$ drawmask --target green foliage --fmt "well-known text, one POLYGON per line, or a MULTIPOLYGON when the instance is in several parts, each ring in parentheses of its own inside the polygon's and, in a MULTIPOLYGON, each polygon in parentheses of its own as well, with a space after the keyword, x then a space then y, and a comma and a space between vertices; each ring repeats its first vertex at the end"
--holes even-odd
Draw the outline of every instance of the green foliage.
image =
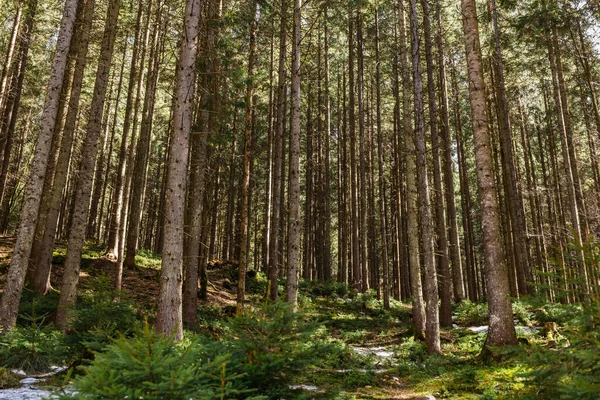
POLYGON ((310 296, 327 297, 331 297, 335 296, 340 297, 344 297, 349 294, 348 285, 332 280, 324 281, 311 281, 301 280, 299 286, 300 290, 306 294, 310 296))
POLYGON ((469 300, 463 300, 456 308, 454 315, 454 321, 461 326, 475 326, 486 325, 488 322, 488 310, 487 303, 474 303, 469 300))
POLYGON ((47 371, 50 366, 64 363, 66 355, 62 340, 62 334, 56 330, 49 327, 45 327, 38 323, 32 318, 30 326, 17 327, 8 332, 4 335, 0 336, 0 366, 7 368, 21 369, 28 373, 41 372, 47 371))
POLYGON ((205 340, 200 347, 202 359, 212 359, 221 354, 231 354, 227 368, 238 376, 244 387, 254 388, 271 398, 278 398, 290 391, 289 386, 299 374, 325 357, 328 347, 323 341, 313 341, 318 326, 306 322, 302 314, 292 312, 288 303, 276 302, 267 304, 255 309, 245 309, 242 315, 233 318, 226 323, 219 341, 205 340))
POLYGON ((9 371, 8 369, 0 367, 0 389, 6 389, 10 388, 19 387, 20 386, 20 382, 19 377, 9 371))
MULTIPOLYGON (((571 323, 578 322, 576 326, 568 331, 571 341, 558 342, 563 346, 556 349, 540 349, 529 361, 537 367, 528 376, 531 385, 542 389, 540 394, 546 398, 555 398, 556 393, 560 393, 560 399, 574 400, 578 399, 590 400, 600 398, 600 332, 597 327, 589 326, 588 321, 600 318, 599 308, 600 304, 597 298, 584 312, 588 316, 577 319, 566 319, 571 323)), ((570 306, 562 306, 566 309, 570 309, 570 306)))
POLYGON ((78 308, 74 311, 69 335, 65 339, 73 354, 79 357, 90 358, 93 351, 100 351, 114 338, 121 334, 129 337, 134 331, 139 317, 130 302, 122 298, 122 293, 117 292, 108 278, 103 277, 92 280, 91 287, 80 296, 78 308))
POLYGON ((149 250, 140 249, 136 251, 135 260, 135 265, 138 267, 144 268, 159 269, 162 261, 161 256, 149 250))
POLYGON ((573 304, 557 304, 549 303, 533 310, 535 320, 541 323, 554 322, 560 325, 570 325, 576 322, 576 320, 580 319, 583 312, 582 306, 573 304))
POLYGON ((51 321, 50 315, 53 315, 57 308, 58 304, 59 292, 52 290, 45 296, 39 293, 25 289, 22 294, 17 321, 17 326, 27 326, 31 324, 31 320, 32 318, 41 324, 51 321))
POLYGON ((527 308, 526 304, 520 301, 512 301, 513 314, 514 318, 516 320, 521 324, 526 325, 531 325, 532 321, 532 314, 527 308))
POLYGON ((171 399, 175 400, 202 399, 230 399, 247 394, 247 391, 236 388, 235 382, 240 376, 230 373, 228 366, 228 356, 222 354, 209 361, 199 356, 196 345, 185 346, 177 345, 171 337, 167 338, 155 333, 147 326, 139 331, 131 338, 122 337, 109 346, 105 353, 98 354, 93 364, 85 368, 85 374, 75 378, 73 384, 74 394, 64 394, 59 398, 106 399, 142 399, 150 400, 171 399))

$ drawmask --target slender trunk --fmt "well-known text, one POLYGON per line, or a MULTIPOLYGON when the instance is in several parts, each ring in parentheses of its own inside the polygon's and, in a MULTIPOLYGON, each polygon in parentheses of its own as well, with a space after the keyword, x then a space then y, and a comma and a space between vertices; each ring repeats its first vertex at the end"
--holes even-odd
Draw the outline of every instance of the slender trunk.
POLYGON ((256 60, 256 39, 258 20, 258 4, 254 1, 252 9, 254 10, 250 26, 250 44, 248 57, 247 84, 244 135, 244 150, 241 195, 240 226, 239 246, 240 250, 239 267, 237 294, 237 314, 241 313, 245 299, 245 286, 246 274, 249 262, 248 260, 249 246, 248 242, 249 234, 250 189, 252 149, 253 132, 252 119, 254 104, 254 71, 256 60))
POLYGON ((436 93, 434 73, 432 25, 431 21, 432 17, 427 0, 422 0, 425 40, 425 47, 427 71, 427 84, 429 115, 429 121, 431 136, 431 144, 433 160, 434 199, 435 207, 435 236, 437 236, 437 245, 434 249, 439 280, 440 313, 439 317, 441 326, 452 327, 451 290, 451 280, 448 256, 448 242, 442 183, 442 172, 440 156, 440 140, 438 120, 438 105, 436 99, 436 93))
POLYGON ((496 189, 493 177, 493 163, 492 159, 490 134, 488 130, 488 117, 486 111, 486 99, 476 7, 474 0, 461 0, 462 13, 469 81, 469 90, 474 133, 475 149, 475 160, 477 167, 477 175, 478 187, 481 201, 484 256, 484 263, 490 321, 486 345, 492 346, 517 343, 512 313, 512 306, 510 302, 506 261, 500 238, 499 208, 496 189))
POLYGON ((181 340, 183 336, 182 305, 182 279, 184 220, 185 198, 190 135, 194 102, 195 63, 198 49, 197 39, 199 31, 201 0, 188 0, 185 7, 183 30, 179 55, 179 72, 177 78, 175 92, 175 108, 173 114, 172 138, 170 144, 166 186, 164 235, 163 254, 157 317, 156 330, 165 336, 174 335, 174 340, 181 340))
POLYGON ((283 139, 285 123, 285 114, 286 102, 285 83, 286 79, 285 74, 286 43, 287 33, 287 0, 281 0, 281 17, 279 37, 279 58, 278 73, 277 104, 276 123, 274 131, 273 148, 274 159, 273 166, 272 204, 271 227, 268 262, 268 278, 269 286, 268 290, 270 299, 274 301, 278 298, 279 250, 281 242, 281 233, 279 229, 280 221, 283 217, 280 213, 282 201, 281 193, 281 189, 284 185, 282 172, 283 156, 283 139))
POLYGON ((379 36, 379 8, 377 4, 377 9, 375 12, 375 18, 376 36, 375 40, 376 52, 376 72, 375 76, 376 90, 376 113, 377 135, 378 171, 379 193, 380 229, 381 241, 381 247, 380 252, 382 257, 383 271, 383 289, 384 309, 390 309, 389 265, 388 254, 388 239, 386 189, 386 184, 384 176, 384 166, 385 162, 383 146, 382 118, 381 111, 381 76, 379 36))
POLYGON ((354 70, 355 66, 354 31, 354 19, 350 12, 348 17, 349 23, 348 37, 349 49, 349 113, 348 117, 349 121, 350 147, 350 182, 351 204, 351 215, 350 222, 351 232, 352 280, 353 289, 361 290, 363 284, 361 280, 367 277, 361 277, 362 272, 361 267, 360 251, 359 226, 358 187, 356 153, 356 136, 355 95, 355 75, 354 70))
POLYGON ((124 203, 124 193, 126 190, 126 173, 129 149, 129 138, 131 127, 131 121, 133 112, 134 98, 138 76, 138 60, 140 57, 140 45, 142 30, 143 1, 139 1, 136 22, 131 62, 129 73, 127 95, 119 156, 119 163, 116 174, 115 192, 114 192, 110 208, 111 212, 110 223, 108 229, 109 234, 107 242, 107 256, 113 259, 117 258, 119 253, 119 234, 120 226, 123 222, 121 219, 121 210, 126 206, 124 203))
POLYGON ((301 0, 294 0, 292 58, 291 117, 289 175, 288 222, 288 245, 287 262, 288 266, 286 286, 286 301, 291 303, 294 312, 297 308, 300 237, 300 141, 300 82, 300 56, 301 34, 301 0))
POLYGON ((465 299, 465 293, 457 218, 455 195, 452 147, 452 140, 450 128, 447 83, 441 10, 441 0, 436 0, 436 13, 437 25, 436 40, 438 55, 439 85, 440 97, 440 134, 443 150, 444 194, 447 212, 447 220, 449 228, 449 246, 450 259, 452 267, 452 281, 454 302, 459 302, 465 299))
POLYGON ((64 11, 58 36, 51 74, 49 79, 46 98, 40 121, 40 128, 32 162, 30 169, 30 177, 25 189, 25 195, 20 214, 20 225, 13 255, 7 276, 7 283, 0 304, 0 325, 4 331, 12 329, 15 325, 26 272, 31 250, 43 187, 54 128, 56 120, 69 48, 72 36, 77 4, 77 0, 67 0, 64 7, 64 11))
MULTIPOLYGON (((140 129, 140 136, 137 144, 135 162, 133 169, 132 185, 130 197, 130 204, 141 205, 144 201, 148 165, 153 124, 153 116, 156 97, 156 88, 158 80, 159 70, 159 57, 156 56, 159 49, 159 39, 161 22, 160 9, 159 7, 157 21, 155 22, 150 54, 148 60, 149 63, 144 100, 142 111, 142 119, 140 129)), ((126 268, 133 268, 135 265, 135 253, 138 245, 143 207, 139 206, 131 207, 128 222, 124 266, 126 268)))
POLYGON ((425 337, 429 353, 441 353, 439 330, 438 292, 434 248, 434 230, 431 212, 431 204, 428 179, 428 165, 426 155, 425 130, 424 123, 424 109, 422 95, 422 87, 419 48, 417 9, 416 0, 410 0, 410 17, 413 73, 415 127, 414 140, 416 152, 417 193, 418 191, 422 258, 425 271, 426 283, 425 287, 426 309, 426 333, 425 337))
POLYGON ((423 298, 423 292, 419 251, 418 227, 417 192, 416 178, 415 143, 413 139, 413 129, 411 121, 410 98, 411 89, 410 71, 408 55, 408 48, 406 31, 404 6, 400 6, 400 36, 402 81, 403 97, 402 101, 403 115, 403 129, 404 143, 406 150, 406 192, 407 212, 408 250, 410 270, 410 282, 412 297, 412 308, 414 336, 418 339, 424 339, 426 326, 425 306, 423 298))
POLYGON ((80 171, 75 191, 75 207, 73 211, 73 218, 69 236, 58 308, 54 323, 65 331, 69 322, 69 317, 75 306, 81 259, 85 237, 86 226, 88 219, 94 169, 98 150, 99 139, 102 128, 103 115, 112 58, 117 29, 117 25, 120 7, 120 0, 112 0, 108 6, 107 14, 95 83, 93 96, 83 149, 80 171))

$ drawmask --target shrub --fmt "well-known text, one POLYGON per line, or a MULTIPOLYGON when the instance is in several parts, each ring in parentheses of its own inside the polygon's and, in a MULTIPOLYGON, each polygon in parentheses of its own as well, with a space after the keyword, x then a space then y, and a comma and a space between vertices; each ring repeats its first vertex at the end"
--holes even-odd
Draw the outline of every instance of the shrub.
POLYGON ((457 307, 455 311, 454 320, 458 325, 465 326, 475 326, 488 324, 488 310, 487 303, 474 303, 469 300, 463 300, 457 307))
POLYGON ((33 291, 25 289, 23 292, 19 307, 17 323, 18 326, 27 326, 31 324, 31 317, 41 324, 44 324, 53 320, 50 316, 54 314, 58 306, 59 292, 53 290, 49 291, 47 295, 43 295, 33 291))
POLYGON ((32 320, 29 326, 15 328, 0 337, 0 363, 3 367, 21 369, 29 373, 47 371, 51 365, 60 364, 64 363, 66 357, 66 353, 62 341, 62 334, 56 330, 49 327, 44 327, 32 320))
POLYGON ((211 360, 199 358, 194 346, 183 346, 175 344, 171 337, 167 338, 155 333, 147 326, 131 338, 122 337, 107 347, 106 352, 98 354, 92 365, 84 368, 85 374, 75 378, 73 385, 74 392, 63 394, 59 398, 65 399, 72 398, 95 399, 140 399, 151 400, 170 399, 174 400, 235 398, 249 391, 238 389, 233 382, 239 377, 229 373, 228 356, 220 355, 211 360))
POLYGON ((91 287, 80 297, 78 307, 74 312, 69 334, 66 338, 66 343, 77 357, 91 358, 92 352, 101 350, 120 334, 128 337, 136 330, 136 323, 140 318, 130 302, 122 298, 122 294, 113 289, 112 284, 108 278, 101 277, 92 281, 91 287), (120 296, 120 301, 116 300, 120 296))
POLYGON ((299 373, 306 370, 311 364, 325 357, 327 351, 323 343, 316 344, 312 339, 317 331, 317 325, 306 323, 302 314, 292 312, 288 303, 276 302, 267 304, 255 310, 245 309, 243 314, 229 320, 222 331, 220 340, 216 342, 205 340, 199 348, 203 359, 212 359, 221 354, 231 354, 227 368, 240 377, 244 387, 255 389, 271 398, 278 398, 290 391, 289 386, 299 373))
POLYGON ((11 388, 18 387, 22 384, 20 384, 20 380, 18 376, 10 372, 8 369, 0 367, 0 389, 6 389, 11 388))
POLYGON ((519 301, 515 301, 512 303, 513 313, 514 319, 520 323, 524 325, 530 325, 531 323, 532 313, 529 312, 526 307, 525 304, 519 301))

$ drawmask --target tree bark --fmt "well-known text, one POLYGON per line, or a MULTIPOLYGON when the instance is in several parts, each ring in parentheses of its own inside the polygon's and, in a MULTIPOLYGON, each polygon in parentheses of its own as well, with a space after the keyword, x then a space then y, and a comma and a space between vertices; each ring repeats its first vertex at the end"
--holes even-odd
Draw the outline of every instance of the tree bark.
POLYGON ((287 262, 288 266, 286 286, 286 300, 291 304, 294 312, 297 308, 300 237, 300 116, 300 55, 301 33, 301 0, 294 0, 292 58, 291 116, 289 173, 288 224, 288 245, 287 262))
POLYGON ((120 7, 120 0, 111 0, 108 7, 106 20, 96 75, 93 96, 83 149, 81 165, 75 193, 75 207, 73 213, 73 218, 69 236, 58 308, 54 322, 63 330, 67 328, 70 318, 70 314, 75 306, 78 286, 80 265, 89 213, 89 209, 94 170, 98 150, 99 138, 102 128, 103 115, 109 76, 117 30, 117 25, 120 7))
POLYGON ((190 136, 194 98, 195 64, 198 47, 197 42, 201 9, 201 0, 187 0, 184 16, 183 31, 179 53, 179 71, 175 91, 175 107, 173 115, 173 123, 172 138, 170 144, 165 199, 165 214, 163 254, 156 328, 158 332, 166 336, 173 335, 175 340, 181 340, 183 336, 182 305, 182 279, 184 218, 186 184, 190 136))
POLYGON ((256 35, 258 27, 257 15, 258 11, 256 2, 253 2, 252 8, 253 12, 252 19, 250 23, 250 44, 248 57, 245 119, 244 136, 244 150, 241 195, 240 227, 239 244, 240 251, 237 296, 237 314, 240 314, 243 308, 245 299, 245 284, 248 265, 249 241, 248 243, 249 233, 250 190, 253 130, 252 117, 254 105, 254 69, 256 61, 256 35))
POLYGON ((484 263, 490 320, 488 335, 486 341, 486 346, 497 346, 517 343, 512 313, 512 306, 510 300, 505 255, 501 244, 498 200, 494 179, 490 134, 488 128, 488 117, 486 111, 486 99, 476 6, 474 0, 461 0, 461 4, 469 82, 469 92, 471 104, 471 113, 473 122, 478 188, 481 202, 484 257, 484 263))
POLYGON ((15 325, 26 272, 33 242, 47 165, 63 82, 68 53, 74 26, 77 4, 77 0, 68 0, 65 4, 56 46, 52 69, 47 88, 47 93, 40 121, 38 137, 30 170, 30 177, 26 186, 24 200, 21 209, 19 230, 12 259, 7 276, 7 283, 0 304, 0 325, 4 331, 12 329, 15 325))
POLYGON ((419 49, 417 8, 416 0, 410 0, 410 11, 413 77, 415 125, 414 139, 416 154, 417 192, 418 192, 422 257, 425 271, 426 283, 425 287, 426 309, 425 337, 429 353, 441 353, 439 330, 438 296, 437 277, 434 253, 434 230, 431 212, 431 204, 428 179, 428 165, 426 155, 426 151, 424 120, 424 111, 422 95, 422 87, 419 49))

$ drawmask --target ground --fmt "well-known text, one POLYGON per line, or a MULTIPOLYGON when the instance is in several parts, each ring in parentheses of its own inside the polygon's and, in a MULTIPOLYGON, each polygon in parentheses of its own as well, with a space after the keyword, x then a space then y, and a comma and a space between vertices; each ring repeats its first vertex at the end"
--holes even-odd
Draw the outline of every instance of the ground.
MULTIPOLYGON (((543 343, 538 328, 519 333, 524 344, 494 357, 491 361, 480 354, 486 333, 453 327, 441 329, 443 356, 428 355, 422 342, 414 341, 411 334, 411 305, 393 301, 391 310, 385 310, 373 290, 364 294, 352 293, 346 286, 331 282, 302 282, 300 287, 299 306, 307 323, 319 325, 324 330, 322 334, 344 346, 341 364, 308 370, 293 378, 293 387, 306 398, 323 399, 442 399, 504 399, 537 398, 536 391, 525 385, 528 376, 535 368, 535 364, 528 364, 528 358, 535 353, 529 342, 543 343)), ((230 316, 235 308, 236 263, 212 259, 209 270, 208 300, 199 302, 199 327, 187 327, 201 333, 218 337, 223 321, 230 316)), ((141 251, 136 257, 136 268, 123 271, 123 298, 131 302, 137 313, 153 323, 158 294, 160 260, 156 255, 141 251)), ((116 263, 104 257, 102 247, 88 243, 82 261, 80 292, 82 298, 103 279, 107 282, 112 281, 116 263)), ((487 309, 481 306, 468 304, 455 308, 455 318, 465 324, 477 323, 486 319, 487 309)), ((264 303, 265 279, 261 273, 247 281, 249 303, 248 307, 257 307, 264 303)), ((14 238, 0 238, 0 288, 4 286, 14 238)), ((65 248, 60 242, 54 254, 52 286, 58 289, 64 260, 65 248)), ((520 308, 515 314, 520 324, 533 324, 537 322, 528 320, 529 311, 520 308)), ((0 390, 2 385, 2 360, 0 360, 0 390)), ((4 397, 1 390, 0 398, 18 399, 20 397, 4 397)))

